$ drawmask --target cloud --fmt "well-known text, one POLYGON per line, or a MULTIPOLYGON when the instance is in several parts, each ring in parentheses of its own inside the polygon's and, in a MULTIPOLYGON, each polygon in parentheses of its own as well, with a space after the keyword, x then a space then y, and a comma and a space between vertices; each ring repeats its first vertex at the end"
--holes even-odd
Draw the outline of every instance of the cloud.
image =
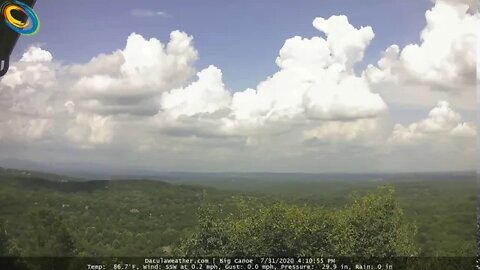
POLYGON ((327 43, 330 49, 334 59, 334 62, 344 65, 348 72, 353 72, 353 65, 363 59, 365 49, 373 38, 374 34, 371 27, 362 27, 357 29, 350 24, 346 16, 332 16, 327 20, 323 18, 316 18, 313 22, 313 26, 327 35, 327 43))
POLYGON ((381 92, 385 97, 397 102, 418 103, 424 104, 430 100, 453 97, 458 105, 472 109, 474 105, 472 100, 476 83, 476 30, 479 17, 478 13, 470 13, 468 4, 472 1, 456 1, 438 0, 432 9, 427 11, 425 15, 427 24, 421 33, 421 42, 417 44, 410 44, 402 48, 395 44, 386 49, 384 55, 378 62, 376 66, 370 65, 364 74, 376 91, 381 92))
POLYGON ((125 62, 124 56, 121 50, 118 50, 110 54, 101 54, 97 56, 92 58, 88 63, 84 64, 74 64, 69 68, 69 72, 73 75, 83 77, 83 76, 106 75, 114 76, 118 74, 120 70, 119 69, 125 62))
POLYGON ((189 117, 200 114, 212 114, 220 110, 228 108, 231 102, 231 95, 229 91, 225 89, 222 79, 222 74, 221 70, 213 66, 208 67, 197 74, 198 80, 186 87, 172 90, 163 94, 161 100, 161 106, 162 110, 167 112, 176 118, 183 116, 189 117))
POLYGON ((45 118, 31 118, 31 119, 19 117, 13 117, 4 123, 0 123, 1 130, 0 133, 0 138, 9 138, 15 141, 23 143, 28 142, 40 141, 45 139, 52 134, 54 125, 55 123, 49 119, 45 118))
POLYGON ((442 2, 447 3, 451 5, 461 5, 468 6, 470 12, 473 12, 471 13, 478 11, 478 0, 432 0, 432 2, 442 2))
POLYGON ((56 86, 57 74, 55 64, 51 63, 53 59, 51 53, 36 47, 29 47, 18 62, 12 64, 9 72, 0 81, 0 137, 10 139, 21 142, 28 142, 43 139, 53 132, 54 122, 50 120, 53 110, 50 101, 53 93, 47 89, 56 86))
MULTIPOLYGON (((403 55, 405 50, 439 50, 450 60, 451 52, 434 42, 427 46, 427 40, 445 39, 438 34, 445 25, 437 21, 435 13, 424 31, 424 42, 409 49, 392 46, 376 67, 371 66, 361 77, 354 72, 354 66, 362 61, 366 50, 376 34, 370 26, 357 27, 350 24, 346 16, 333 16, 329 18, 315 18, 312 23, 319 35, 309 38, 295 36, 285 41, 275 61, 279 69, 252 88, 233 93, 224 82, 221 68, 211 65, 197 70, 195 66, 198 56, 192 36, 180 31, 173 31, 167 42, 133 33, 128 36, 123 48, 96 56, 86 63, 65 65, 55 60, 50 52, 35 46, 29 48, 19 61, 14 62, 10 71, 0 82, 0 149, 21 143, 54 155, 59 152, 97 161, 102 156, 111 163, 158 167, 168 170, 271 170, 281 171, 370 170, 380 167, 395 169, 413 154, 423 159, 405 169, 428 167, 436 160, 445 168, 467 168, 472 155, 463 154, 474 145, 475 130, 473 124, 463 120, 450 98, 438 103, 425 118, 406 125, 392 124, 384 92, 378 90, 379 86, 406 88, 416 84, 431 85, 426 74, 421 78, 413 73, 408 63, 417 59, 403 55), (455 159, 455 164, 449 167, 447 159, 455 159)), ((449 43, 468 47, 461 53, 469 50, 470 42, 461 42, 463 35, 458 35, 449 43)), ((447 4, 462 18, 466 18, 465 6, 447 4)), ((433 70, 433 76, 443 76, 442 66, 433 70)), ((438 59, 424 58, 428 65, 434 65, 438 59)), ((442 93, 455 91, 444 88, 442 93)), ((461 69, 450 67, 453 72, 461 69)), ((459 60, 459 64, 470 64, 459 60)))
POLYGON ((54 59, 50 52, 44 50, 38 47, 30 47, 22 56, 22 57, 19 62, 50 62, 54 59))
MULTIPOLYGON (((477 71, 476 75, 477 81, 477 91, 480 91, 480 42, 477 42, 477 67, 476 71, 477 71)), ((480 37, 480 20, 477 20, 477 37, 480 37)))
POLYGON ((106 55, 101 55, 92 59, 89 63, 82 65, 76 65, 70 68, 71 73, 78 76, 71 90, 73 95, 79 99, 78 106, 96 113, 105 114, 113 113, 140 114, 155 114, 158 108, 155 100, 164 92, 183 85, 194 72, 193 64, 197 58, 197 53, 192 44, 193 37, 179 31, 173 31, 170 36, 170 40, 167 45, 154 38, 148 40, 137 34, 133 33, 128 37, 125 49, 106 55))
POLYGON ((328 122, 314 129, 306 131, 304 135, 307 141, 311 141, 313 140, 327 142, 338 142, 343 143, 358 140, 361 142, 367 142, 373 139, 373 137, 380 137, 382 132, 380 125, 382 124, 376 119, 360 119, 353 122, 335 121, 328 122))
POLYGON ((473 170, 476 165, 476 128, 475 123, 465 122, 459 113, 453 109, 449 103, 445 101, 439 101, 437 105, 429 112, 427 117, 423 119, 409 124, 405 126, 400 124, 395 125, 392 132, 387 141, 388 148, 387 155, 377 165, 394 168, 394 170, 405 170, 410 171, 414 170, 425 171, 466 170, 473 170))
POLYGON ((52 87, 56 81, 56 72, 52 64, 53 57, 50 52, 41 49, 37 47, 29 47, 18 62, 12 64, 9 71, 5 76, 0 79, 2 83, 11 89, 16 88, 40 87, 45 88, 52 87))
POLYGON ((420 142, 426 142, 437 144, 442 140, 449 139, 458 139, 462 140, 470 138, 475 138, 476 134, 476 130, 473 123, 462 122, 462 119, 459 113, 453 110, 448 102, 444 101, 440 101, 435 108, 430 111, 427 118, 424 119, 406 126, 399 124, 395 125, 390 139, 392 142, 399 143, 416 144, 420 142))
POLYGON ((353 71, 353 65, 363 59, 364 52, 374 35, 371 27, 354 28, 345 16, 333 16, 328 19, 316 18, 313 22, 314 27, 324 32, 327 38, 315 37, 310 39, 298 37, 294 37, 287 40, 281 49, 276 62, 280 70, 259 84, 256 89, 248 89, 242 92, 234 93, 232 101, 232 114, 236 120, 249 124, 257 124, 280 121, 288 119, 295 121, 299 118, 305 121, 355 120, 362 118, 374 118, 386 111, 386 105, 379 95, 371 92, 365 80, 355 75, 353 71))
POLYGON ((166 12, 162 11, 155 11, 147 9, 135 9, 131 10, 131 15, 135 17, 171 17, 171 15, 166 12))
POLYGON ((65 134, 70 141, 77 143, 82 147, 91 147, 92 145, 103 144, 111 143, 114 135, 114 130, 115 123, 113 122, 111 117, 107 116, 108 117, 92 114, 78 113, 72 123, 65 134))
POLYGON ((181 31, 173 31, 169 42, 165 44, 156 39, 146 39, 134 33, 128 37, 125 48, 111 53, 98 55, 86 64, 63 65, 53 60, 51 53, 38 47, 30 47, 17 62, 13 63, 8 74, 0 80, 0 126, 10 131, 2 132, 2 139, 19 140, 23 137, 27 139, 40 140, 44 139, 46 134, 52 135, 52 139, 64 143, 71 141, 82 147, 112 143, 114 136, 114 127, 127 115, 155 115, 158 111, 158 104, 162 93, 185 84, 194 72, 193 63, 197 58, 197 53, 192 44, 192 38, 181 31), (123 117, 114 117, 119 114, 123 117))
MULTIPOLYGON (((387 109, 385 103, 379 95, 371 92, 365 80, 355 75, 353 71, 354 64, 362 60, 364 52, 374 35, 371 27, 354 28, 345 16, 333 16, 328 19, 318 18, 313 21, 314 27, 321 31, 325 31, 326 39, 319 37, 308 39, 297 36, 287 40, 281 49, 276 62, 280 70, 257 85, 256 89, 248 89, 232 94, 225 88, 220 70, 212 65, 197 74, 198 80, 183 88, 174 89, 164 93, 161 99, 161 109, 156 116, 156 122, 161 129, 176 134, 190 134, 198 136, 218 136, 222 137, 243 136, 247 144, 261 139, 255 137, 275 134, 288 133, 295 128, 300 136, 303 130, 309 130, 331 121, 343 121, 345 125, 359 125, 358 119, 374 119, 383 115, 387 109)), ((337 130, 347 132, 348 128, 337 130)))
POLYGON ((53 132, 54 122, 50 119, 54 112, 52 99, 55 94, 52 90, 57 84, 57 65, 53 62, 53 58, 50 52, 41 49, 37 47, 29 47, 19 61, 12 63, 9 71, 0 81, 0 131, 0 137, 4 138, 9 138, 16 141, 29 141, 42 140, 53 132))

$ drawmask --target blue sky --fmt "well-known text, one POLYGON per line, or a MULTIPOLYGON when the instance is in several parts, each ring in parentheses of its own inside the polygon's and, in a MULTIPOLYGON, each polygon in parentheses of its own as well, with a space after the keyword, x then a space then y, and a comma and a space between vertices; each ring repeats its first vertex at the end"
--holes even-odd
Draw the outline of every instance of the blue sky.
POLYGON ((55 59, 70 63, 84 63, 100 53, 106 53, 123 48, 130 33, 135 32, 147 38, 154 37, 166 42, 171 31, 180 30, 194 36, 195 47, 199 52, 199 60, 196 65, 200 69, 212 64, 222 69, 226 85, 234 91, 239 91, 254 86, 278 69, 275 62, 279 50, 286 39, 295 36, 310 37, 321 34, 310 25, 315 17, 329 17, 333 15, 346 15, 354 26, 372 26, 376 36, 367 50, 364 61, 356 68, 363 69, 368 63, 376 63, 381 56, 381 52, 391 44, 397 44, 401 46, 419 41, 419 33, 425 25, 425 13, 433 4, 428 0, 396 0, 388 1, 368 0, 364 1, 348 0, 343 1, 303 0, 292 5, 292 0, 268 0, 256 1, 234 0, 223 1, 209 0, 196 1, 190 0, 145 0, 133 1, 129 0, 73 1, 39 0, 35 7, 43 25, 40 32, 34 37, 22 37, 15 52, 17 59, 31 43, 39 43, 54 55, 55 59), (169 16, 132 16, 134 10, 158 12, 166 12, 169 16))

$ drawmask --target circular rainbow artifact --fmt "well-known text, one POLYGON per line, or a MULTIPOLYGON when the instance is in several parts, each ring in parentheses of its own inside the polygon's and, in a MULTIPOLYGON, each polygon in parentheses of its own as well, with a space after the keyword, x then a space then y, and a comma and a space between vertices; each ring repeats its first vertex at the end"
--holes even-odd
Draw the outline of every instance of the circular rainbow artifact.
POLYGON ((0 6, 0 11, 4 18, 6 25, 16 32, 23 35, 32 35, 36 34, 39 30, 40 26, 40 22, 37 15, 31 7, 22 2, 16 1, 12 2, 8 1, 0 6), (13 13, 15 10, 18 18, 18 14, 22 14, 26 20, 21 20, 15 17, 13 13))

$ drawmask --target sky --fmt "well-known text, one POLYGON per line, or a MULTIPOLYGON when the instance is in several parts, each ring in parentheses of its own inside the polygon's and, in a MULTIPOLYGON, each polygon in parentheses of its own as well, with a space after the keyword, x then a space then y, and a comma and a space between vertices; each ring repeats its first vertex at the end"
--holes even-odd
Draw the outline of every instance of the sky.
MULTIPOLYGON (((373 40, 367 51, 365 62, 375 62, 383 49, 394 43, 402 45, 419 40, 419 33, 425 25, 425 10, 431 6, 430 0, 410 1, 367 1, 363 3, 356 1, 327 1, 307 0, 296 6, 289 1, 241 1, 235 0, 223 1, 209 0, 195 1, 187 0, 173 1, 143 0, 137 1, 123 0, 77 1, 68 0, 60 6, 53 0, 37 1, 36 11, 42 19, 42 30, 38 35, 22 39, 16 52, 18 57, 33 43, 45 44, 44 48, 55 52, 56 57, 67 63, 83 63, 89 61, 93 56, 119 49, 125 42, 126 37, 133 32, 140 34, 146 38, 154 37, 163 40, 167 40, 171 31, 180 30, 194 36, 195 48, 199 51, 200 59, 195 65, 199 68, 204 68, 211 64, 221 67, 225 75, 225 80, 233 90, 242 90, 254 86, 277 69, 274 61, 285 40, 296 35, 310 37, 320 34, 311 26, 312 18, 343 14, 348 16, 353 25, 371 25, 382 38, 373 40), (370 16, 375 13, 381 16, 370 16), (81 50, 76 49, 81 44, 81 50)), ((360 62, 359 67, 366 66, 360 62)))
POLYGON ((472 0, 358 1, 288 1, 270 0, 258 1, 216 0, 136 1, 116 0, 88 1, 67 1, 39 0, 35 7, 41 22, 40 32, 36 36, 21 37, 12 56, 11 71, 0 80, 0 159, 18 159, 57 164, 72 164, 85 168, 93 164, 107 167, 175 171, 369 172, 471 170, 475 168, 476 106, 476 42, 478 14, 472 0))

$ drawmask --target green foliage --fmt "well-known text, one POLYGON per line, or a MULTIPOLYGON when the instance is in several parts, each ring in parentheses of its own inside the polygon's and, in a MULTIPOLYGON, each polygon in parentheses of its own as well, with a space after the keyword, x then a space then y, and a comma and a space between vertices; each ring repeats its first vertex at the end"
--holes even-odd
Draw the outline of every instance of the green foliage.
POLYGON ((52 256, 54 257, 61 256, 59 257, 74 256, 75 254, 75 246, 74 241, 67 227, 57 213, 50 209, 38 209, 29 213, 28 217, 29 225, 27 230, 23 235, 15 244, 15 249, 17 249, 21 255, 25 256, 44 257, 52 256))
POLYGON ((411 174, 399 174, 383 175, 381 179, 376 175, 325 175, 291 174, 246 174, 210 175, 201 181, 197 179, 184 179, 183 183, 210 186, 229 191, 245 192, 256 197, 268 197, 288 203, 323 206, 327 209, 334 208, 340 208, 351 201, 349 195, 353 190, 362 195, 382 184, 395 186, 397 200, 404 211, 405 218, 410 222, 417 225, 416 241, 420 250, 419 256, 435 257, 456 256, 476 256, 476 222, 477 186, 475 173, 467 173, 411 174))
POLYGON ((5 256, 9 255, 9 242, 7 236, 7 234, 4 222, 1 218, 0 221, 0 256, 5 256))
POLYGON ((364 198, 356 198, 352 205, 336 211, 328 211, 321 207, 301 206, 279 202, 265 206, 256 200, 239 200, 237 204, 237 211, 226 215, 221 212, 221 208, 210 205, 202 206, 199 212, 199 230, 184 242, 180 250, 184 255, 197 256, 213 255, 220 256, 361 256, 415 256, 417 252, 414 242, 416 229, 406 222, 402 211, 394 197, 394 191, 392 187, 380 187, 376 192, 367 194, 364 198))
POLYGON ((373 190, 381 183, 364 180, 323 180, 320 175, 284 174, 257 174, 239 179, 226 175, 192 175, 192 183, 178 184, 181 180, 176 179, 169 183, 158 181, 134 180, 110 181, 78 181, 65 177, 10 170, 0 170, 0 219, 4 219, 9 243, 1 241, 0 246, 7 246, 11 255, 35 256, 39 245, 34 243, 30 248, 28 242, 37 238, 34 234, 50 228, 33 228, 31 213, 46 208, 53 212, 57 219, 63 224, 75 245, 75 254, 79 256, 167 256, 176 251, 210 255, 231 254, 289 254, 294 248, 299 255, 318 254, 351 254, 366 242, 371 248, 360 249, 358 254, 371 254, 386 250, 385 254, 410 254, 412 241, 410 237, 416 230, 411 224, 416 224, 418 229, 415 239, 421 256, 475 256, 476 210, 476 194, 475 177, 457 175, 421 176, 399 175, 381 182, 395 186, 396 201, 389 200, 388 190, 376 194, 369 202, 367 193, 373 190), (376 234, 376 229, 389 237, 379 239, 381 244, 372 248, 369 235, 376 234), (212 203, 200 209, 200 221, 197 217, 204 192, 212 203), (388 214, 392 213, 392 218, 386 219, 391 223, 375 222, 388 214), (211 185, 217 188, 198 186, 210 184, 203 178, 213 178, 211 185), (347 196, 355 189, 360 195, 352 199, 347 196), (182 249, 177 250, 181 238, 186 239, 182 249), (186 238, 195 231, 203 236, 186 238), (385 228, 396 227, 395 233, 383 229, 386 223, 385 228), (209 230, 199 230, 199 224, 203 224, 209 230), (382 241, 396 236, 397 241, 382 241), (131 209, 138 209, 139 213, 131 213, 131 209), (273 248, 264 248, 268 242, 273 248), (356 246, 348 239, 355 239, 356 246), (232 199, 233 195, 244 199, 232 199), (401 207, 404 211, 392 211, 401 207), (376 209, 391 209, 382 212, 376 209))
POLYGON ((335 238, 333 245, 336 249, 335 253, 342 256, 381 257, 404 256, 415 256, 418 252, 415 246, 416 227, 412 224, 407 223, 403 211, 395 198, 395 192, 393 187, 380 186, 375 193, 370 193, 362 198, 354 195, 353 204, 342 211, 335 218, 336 220, 333 234, 335 238))
POLYGON ((65 226, 74 242, 76 255, 96 257, 123 256, 148 256, 169 255, 180 239, 190 233, 197 223, 196 212, 203 193, 207 189, 210 198, 217 202, 229 203, 232 192, 218 192, 214 190, 183 185, 174 185, 159 181, 130 180, 110 181, 57 182, 39 178, 35 176, 19 176, 3 175, 0 171, 0 216, 8 221, 9 238, 13 241, 13 255, 34 256, 36 251, 27 244, 33 233, 42 233, 41 228, 32 228, 29 212, 47 208, 54 212, 65 226), (136 208, 139 212, 131 211, 136 208))

